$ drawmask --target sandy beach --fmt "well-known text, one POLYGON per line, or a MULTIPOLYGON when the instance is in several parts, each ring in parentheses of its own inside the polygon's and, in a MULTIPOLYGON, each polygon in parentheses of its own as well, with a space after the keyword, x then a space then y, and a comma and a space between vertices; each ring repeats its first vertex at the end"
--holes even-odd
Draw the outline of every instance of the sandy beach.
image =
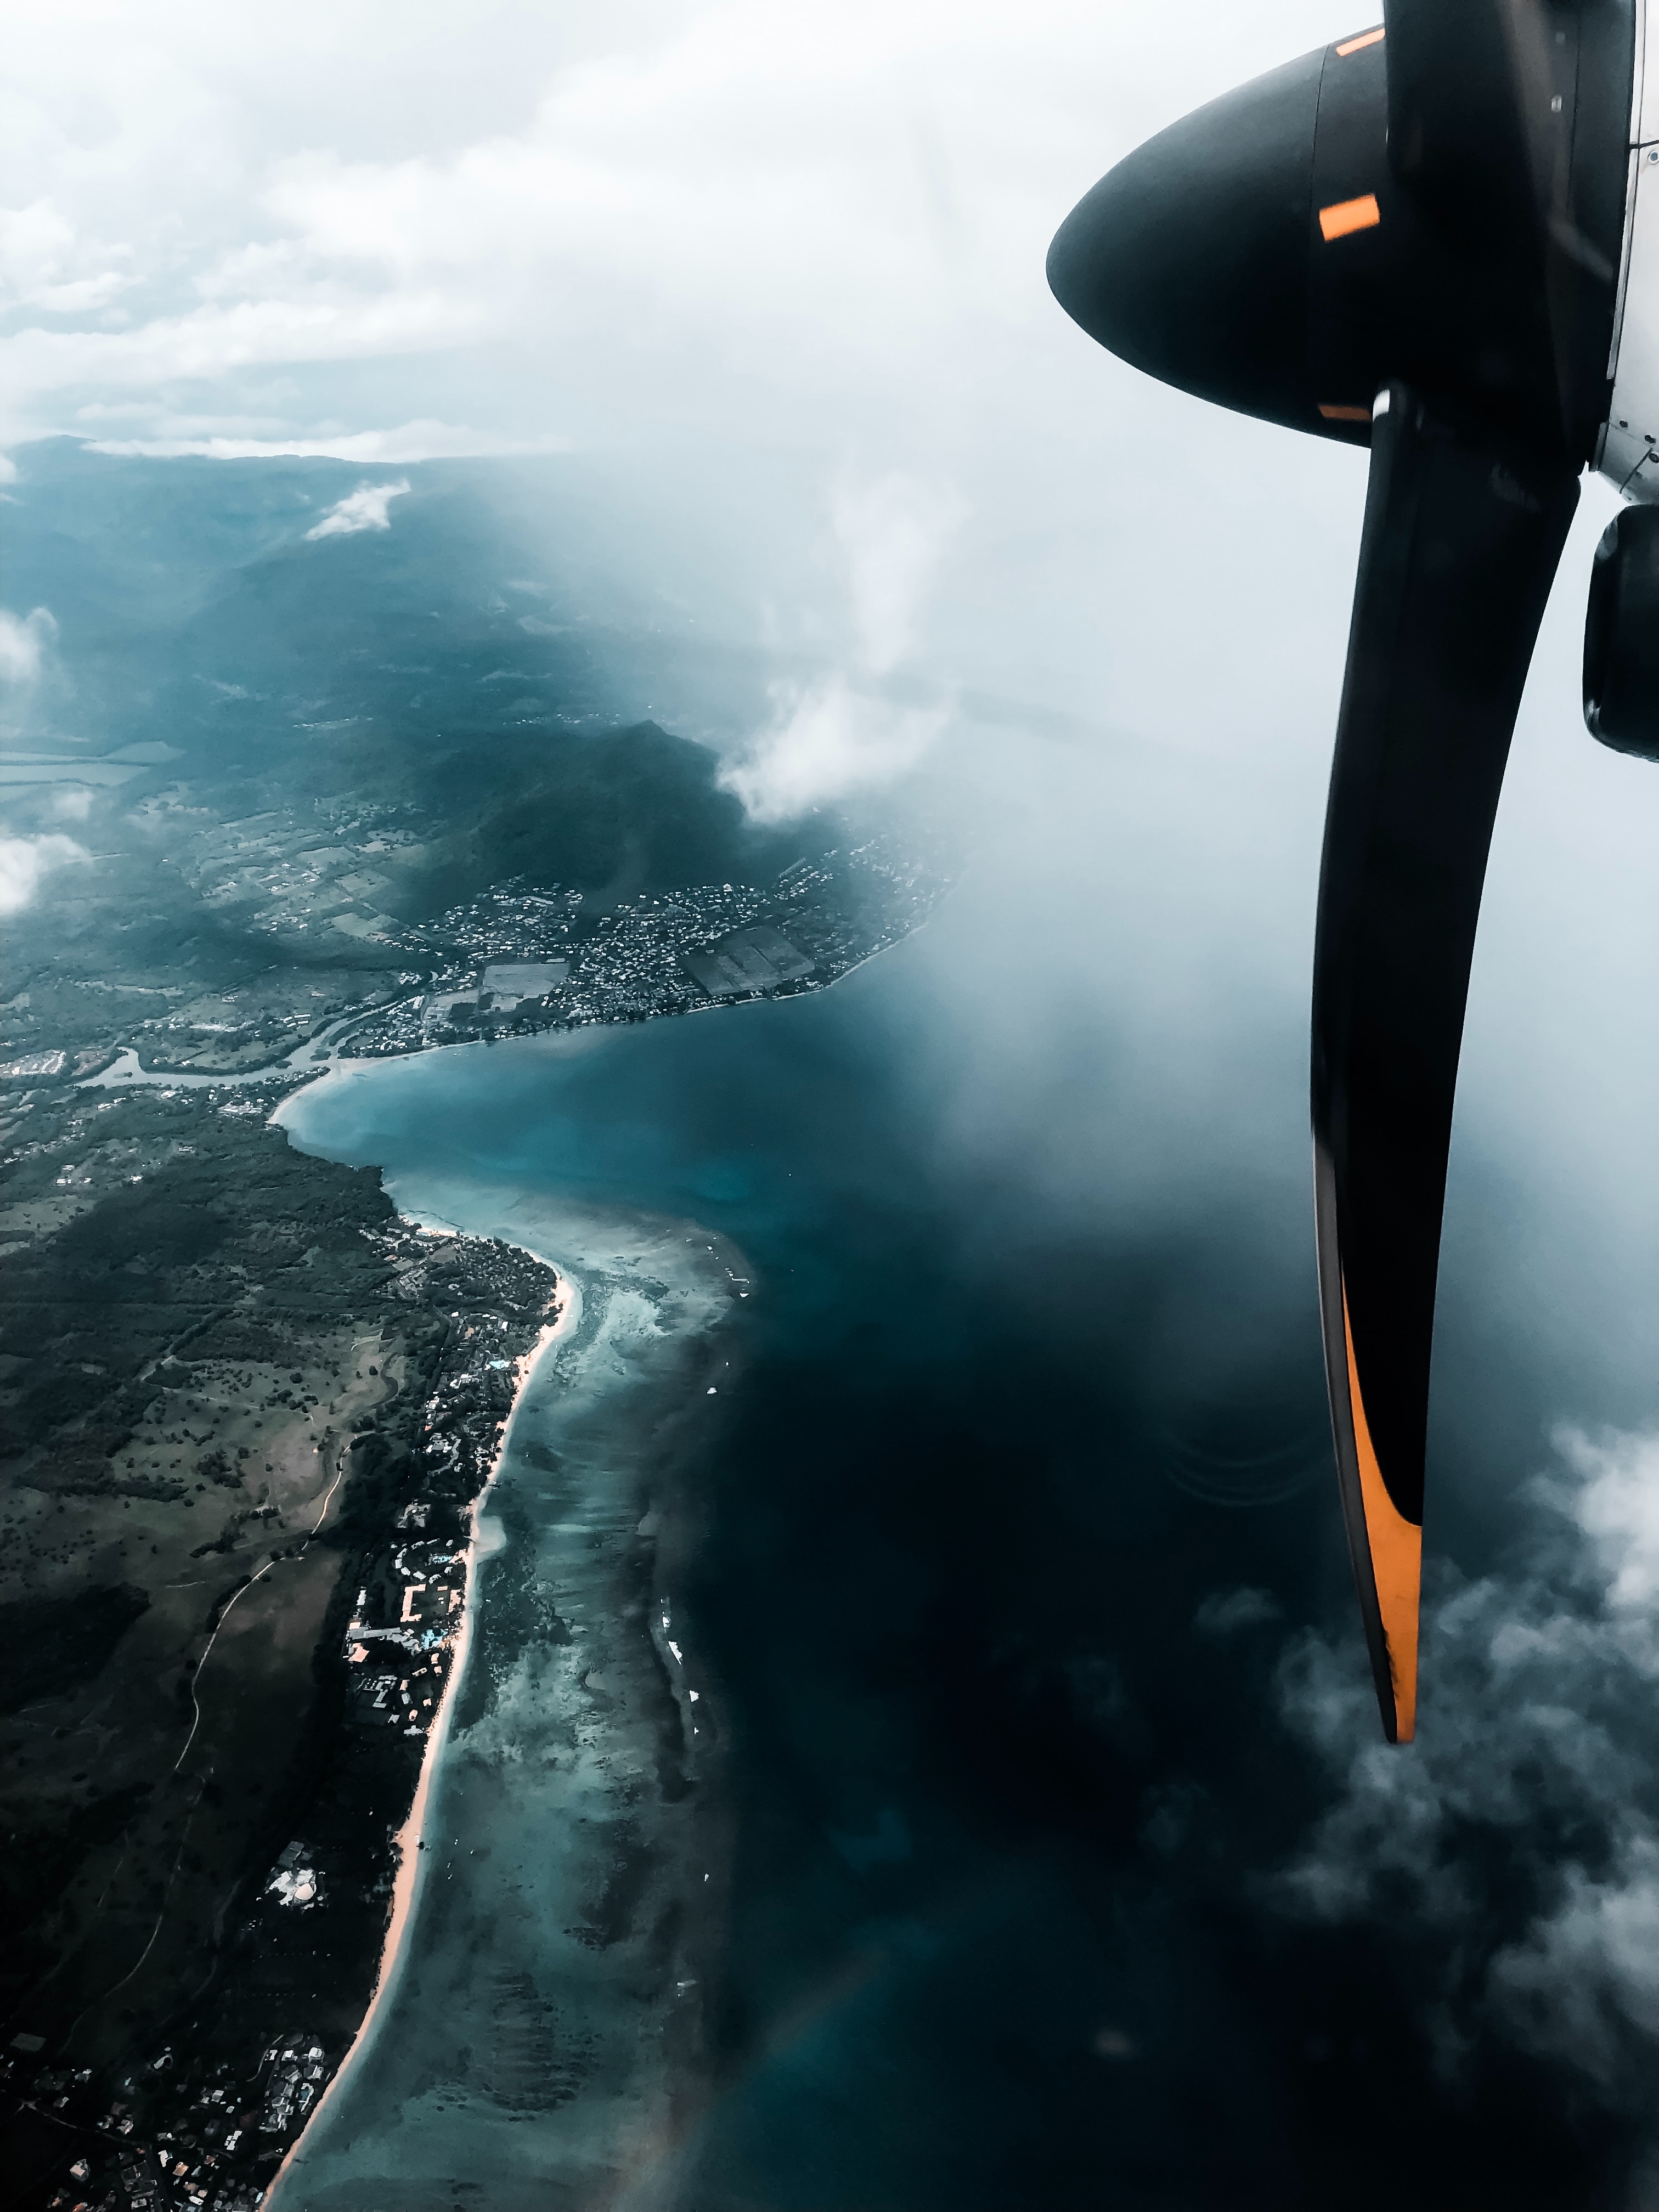
POLYGON ((706 2096, 709 2071, 704 1993, 729 1887, 724 1802, 711 1778, 720 1735, 716 1700, 677 1603, 689 1531, 681 1490, 733 1402, 737 1346, 724 1331, 751 1272, 742 1253, 684 1218, 644 1214, 547 1193, 392 1170, 386 1183, 401 1213, 425 1227, 514 1243, 556 1268, 562 1285, 556 1360, 537 1345, 473 1523, 465 1595, 466 1650, 451 1674, 405 1826, 374 1997, 340 2066, 271 2185, 283 2212, 451 2212, 458 2193, 484 2187, 493 2212, 530 2212, 551 2202, 619 2207, 655 2187, 706 2096), (660 1639, 665 1611, 684 1656, 678 1662, 660 1639))
MULTIPOLYGON (((583 1302, 580 1285, 564 1268, 558 1268, 559 1306, 557 1319, 543 1330, 535 1346, 514 1364, 513 1402, 489 1477, 471 1507, 462 1618, 453 1662, 422 1759, 417 1784, 405 1822, 394 1840, 398 1858, 392 1909, 377 1978, 367 2010, 347 2052, 266 2191, 264 2203, 274 2203, 307 2136, 316 2128, 365 2052, 393 1992, 407 1950, 407 1939, 427 1863, 425 1828, 434 1774, 441 1760, 471 1650, 477 1602, 477 1575, 483 1551, 481 1527, 527 1385, 542 1361, 580 1326, 583 1302)), ((550 1267, 556 1263, 527 1244, 519 1246, 550 1267)), ((432 1220, 416 1225, 451 1231, 451 1224, 432 1220)))

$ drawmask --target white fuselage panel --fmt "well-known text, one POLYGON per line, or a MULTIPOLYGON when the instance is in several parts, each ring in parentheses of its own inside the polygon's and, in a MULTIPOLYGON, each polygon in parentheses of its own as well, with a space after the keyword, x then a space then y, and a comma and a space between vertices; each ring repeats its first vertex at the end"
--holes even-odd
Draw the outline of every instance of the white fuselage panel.
POLYGON ((1659 500, 1659 21, 1653 39, 1647 38, 1646 0, 1637 0, 1636 79, 1632 121, 1631 184, 1627 193, 1620 301, 1610 367, 1613 388, 1609 420, 1595 465, 1627 496, 1646 501, 1659 500))

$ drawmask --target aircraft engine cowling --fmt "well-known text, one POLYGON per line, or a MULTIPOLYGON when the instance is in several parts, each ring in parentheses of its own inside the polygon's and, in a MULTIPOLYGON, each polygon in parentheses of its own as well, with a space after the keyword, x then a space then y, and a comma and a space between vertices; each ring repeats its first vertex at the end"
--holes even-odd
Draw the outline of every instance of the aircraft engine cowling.
POLYGON ((1603 533, 1595 556, 1586 622, 1583 671, 1583 708, 1587 727, 1598 740, 1614 750, 1659 761, 1659 507, 1631 505, 1624 508, 1603 533))

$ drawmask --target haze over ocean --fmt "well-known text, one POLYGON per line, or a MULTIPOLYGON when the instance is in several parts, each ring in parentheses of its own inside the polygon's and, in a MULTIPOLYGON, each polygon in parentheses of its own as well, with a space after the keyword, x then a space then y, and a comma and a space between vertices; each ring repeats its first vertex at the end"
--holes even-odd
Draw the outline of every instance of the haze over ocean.
MULTIPOLYGON (((1042 257, 1066 208, 1127 147, 1222 88, 1348 27, 1314 4, 1025 7, 613 5, 587 14, 302 4, 259 25, 198 5, 27 0, 6 141, 15 174, 7 441, 63 433, 161 457, 333 453, 363 472, 362 533, 396 532, 429 459, 492 456, 493 496, 542 526, 549 591, 593 625, 616 711, 711 742, 760 819, 846 802, 864 823, 941 821, 970 854, 964 880, 925 932, 823 996, 724 1015, 392 1063, 307 1097, 292 1121, 307 1146, 422 1179, 702 1223, 753 1261, 740 1385, 708 1462, 681 1589, 727 1715, 732 1900, 708 2001, 724 2072, 683 2158, 638 2184, 689 2212, 1144 2205, 1148 2212, 1659 2206, 1659 773, 1595 748, 1579 725, 1577 661, 1589 557, 1612 496, 1586 487, 1524 702, 1485 896, 1452 1158, 1431 1413, 1421 1737, 1404 1753, 1380 1746, 1342 1547, 1320 1375, 1307 1137, 1306 1026, 1319 837, 1364 487, 1363 464, 1157 389, 1090 346, 1046 295, 1042 257)), ((7 879, 41 902, 50 851, 22 839, 7 879)), ((50 647, 23 606, 3 638, 18 667, 50 647)))

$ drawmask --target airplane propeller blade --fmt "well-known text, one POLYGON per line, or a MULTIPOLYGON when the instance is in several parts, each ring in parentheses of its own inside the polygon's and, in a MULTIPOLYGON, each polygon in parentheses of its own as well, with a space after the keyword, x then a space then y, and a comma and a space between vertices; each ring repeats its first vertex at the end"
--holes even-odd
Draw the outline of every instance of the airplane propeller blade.
POLYGON ((1514 723, 1541 617, 1579 493, 1576 471, 1486 443, 1451 427, 1409 387, 1392 384, 1376 401, 1366 511, 1326 823, 1315 956, 1312 1103, 1322 1315, 1341 1500, 1384 1730, 1392 1741, 1414 1734, 1425 1437, 1436 1281, 1458 1059, 1484 873, 1514 723))
MULTIPOLYGON (((1514 723, 1541 617, 1587 464, 1639 499, 1659 500, 1659 38, 1646 39, 1646 0, 1385 0, 1385 17, 1214 100, 1121 159, 1071 211, 1049 248, 1048 281, 1067 313, 1118 357, 1195 398, 1370 453, 1369 493, 1327 817, 1315 958, 1312 1105, 1322 1314, 1341 1501, 1386 1735, 1401 1742, 1413 1735, 1427 1407, 1438 1252, 1459 1053, 1484 873, 1514 723)), ((1587 635, 1584 706, 1593 732, 1611 745, 1658 760, 1659 515, 1603 539, 1587 635)))

